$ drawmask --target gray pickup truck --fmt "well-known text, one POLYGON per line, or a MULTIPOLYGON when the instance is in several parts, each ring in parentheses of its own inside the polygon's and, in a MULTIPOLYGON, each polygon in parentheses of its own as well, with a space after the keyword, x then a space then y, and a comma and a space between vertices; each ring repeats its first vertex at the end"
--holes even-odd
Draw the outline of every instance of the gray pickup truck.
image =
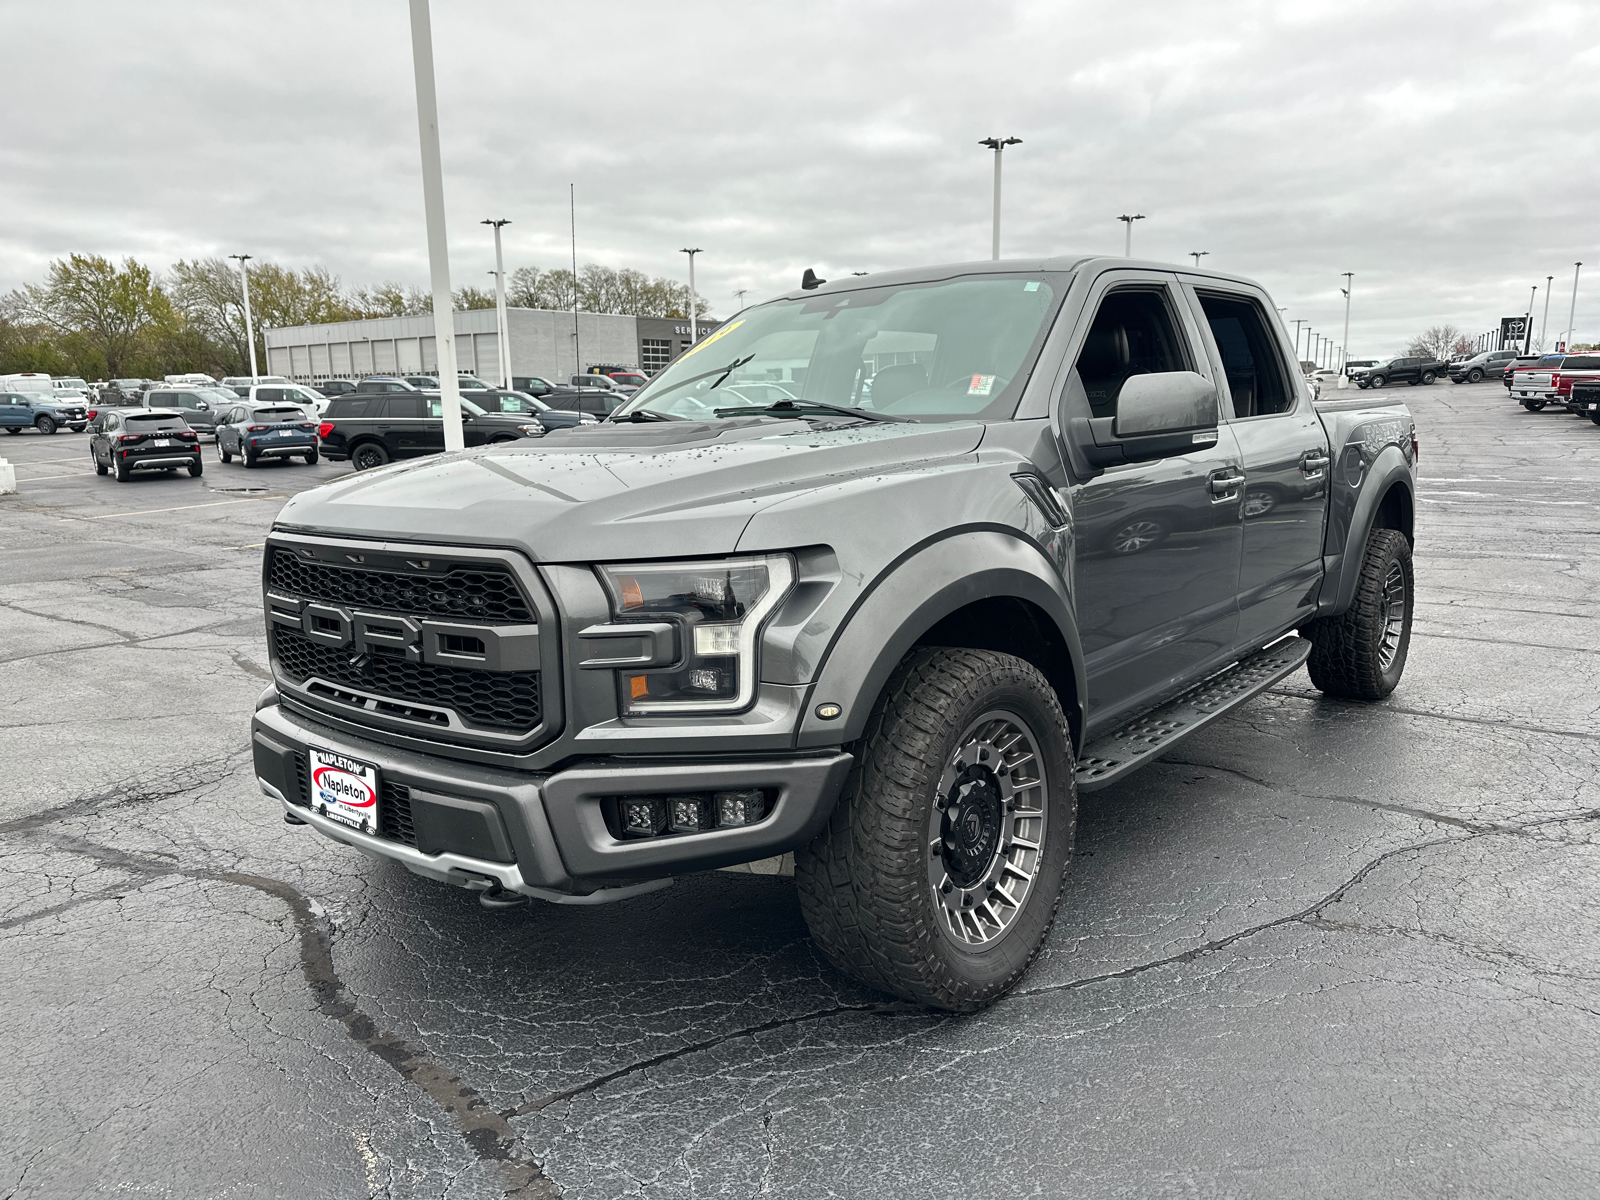
POLYGON ((600 424, 369 471, 299 494, 284 507, 264 547, 264 603, 273 682, 252 721, 254 771, 287 820, 505 907, 529 898, 588 905, 653 891, 680 874, 741 864, 793 874, 815 943, 842 970, 891 993, 940 1008, 971 1011, 1002 996, 1028 968, 1053 921, 1073 850, 1078 793, 1111 785, 1305 664, 1323 692, 1360 701, 1387 697, 1405 666, 1411 628, 1416 434, 1406 407, 1371 396, 1314 404, 1270 296, 1247 279, 1119 258, 1064 257, 886 272, 784 295, 723 325, 600 424), (782 384, 785 398, 752 400, 756 382, 782 384))

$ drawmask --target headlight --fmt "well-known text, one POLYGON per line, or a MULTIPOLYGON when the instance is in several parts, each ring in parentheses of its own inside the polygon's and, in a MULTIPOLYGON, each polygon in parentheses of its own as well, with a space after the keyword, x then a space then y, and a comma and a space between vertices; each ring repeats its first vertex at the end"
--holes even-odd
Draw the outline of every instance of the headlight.
POLYGON ((545 431, 543 425, 535 423, 521 425, 517 426, 522 433, 532 435, 542 435, 545 431))
POLYGON ((757 677, 757 645, 762 625, 790 590, 795 572, 792 558, 781 554, 696 562, 622 564, 598 567, 610 598, 614 622, 665 623, 675 628, 677 647, 676 661, 664 668, 644 671, 618 670, 620 711, 629 715, 682 712, 731 712, 743 709, 753 701, 757 677))
POLYGON ((591 414, 580 414, 579 421, 580 424, 595 424, 599 423, 599 419, 591 414))

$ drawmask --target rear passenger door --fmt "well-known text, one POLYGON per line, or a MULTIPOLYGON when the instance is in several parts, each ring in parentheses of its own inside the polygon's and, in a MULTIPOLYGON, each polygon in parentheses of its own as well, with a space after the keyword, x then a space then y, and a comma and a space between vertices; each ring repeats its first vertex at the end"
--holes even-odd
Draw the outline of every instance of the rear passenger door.
MULTIPOLYGON (((385 445, 396 458, 411 457, 430 452, 430 439, 427 428, 431 423, 425 416, 425 397, 418 392, 390 394, 385 400, 384 419, 380 424, 385 445)), ((442 450, 442 427, 438 437, 442 450)))
MULTIPOLYGON (((1091 730, 1102 729, 1133 710, 1164 700, 1215 666, 1225 665, 1235 645, 1243 472, 1228 424, 1222 423, 1216 441, 1177 457, 1113 467, 1073 489, 1076 601, 1089 685, 1087 707, 1091 730)), ((1059 401, 1063 418, 1115 416, 1122 386, 1135 374, 1193 370, 1209 378, 1215 377, 1192 315, 1177 290, 1175 277, 1165 272, 1114 271, 1098 280, 1086 309, 1094 314, 1079 343, 1059 401)))
POLYGON ((1244 470, 1243 531, 1239 576, 1239 641, 1242 650, 1255 649, 1313 615, 1322 576, 1322 552, 1330 463, 1327 437, 1309 392, 1289 369, 1293 353, 1264 293, 1197 278, 1186 281, 1186 291, 1204 323, 1208 347, 1221 382, 1221 407, 1233 430, 1244 470))

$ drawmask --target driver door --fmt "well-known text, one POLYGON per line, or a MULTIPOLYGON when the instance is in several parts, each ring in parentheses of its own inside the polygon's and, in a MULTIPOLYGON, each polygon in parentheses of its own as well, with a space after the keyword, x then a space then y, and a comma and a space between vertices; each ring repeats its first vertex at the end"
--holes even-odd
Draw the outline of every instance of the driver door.
MULTIPOLYGON (((1136 709, 1161 702, 1229 658, 1236 641, 1243 471, 1230 426, 1220 423, 1216 442, 1172 458, 1115 466, 1070 489, 1075 528, 1076 604, 1089 684, 1086 707, 1090 733, 1105 730, 1136 709)), ((1190 313, 1176 290, 1176 278, 1165 273, 1128 271, 1102 276, 1087 308, 1095 316, 1080 336, 1060 401, 1060 429, 1074 417, 1114 417, 1122 386, 1135 374, 1189 371, 1216 380, 1190 313)))

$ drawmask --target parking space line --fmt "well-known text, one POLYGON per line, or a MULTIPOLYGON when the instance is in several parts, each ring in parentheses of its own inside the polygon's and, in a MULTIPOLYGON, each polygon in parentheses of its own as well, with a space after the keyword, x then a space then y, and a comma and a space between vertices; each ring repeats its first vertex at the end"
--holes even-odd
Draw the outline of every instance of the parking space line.
POLYGON ((80 477, 93 474, 89 471, 78 471, 60 475, 37 477, 17 477, 18 484, 80 477))
POLYGON ((268 495, 270 496, 249 497, 233 500, 181 506, 175 506, 161 509, 102 514, 86 517, 81 519, 94 520, 137 515, 147 515, 208 507, 220 506, 264 500, 276 500, 289 498, 285 496, 268 495))

